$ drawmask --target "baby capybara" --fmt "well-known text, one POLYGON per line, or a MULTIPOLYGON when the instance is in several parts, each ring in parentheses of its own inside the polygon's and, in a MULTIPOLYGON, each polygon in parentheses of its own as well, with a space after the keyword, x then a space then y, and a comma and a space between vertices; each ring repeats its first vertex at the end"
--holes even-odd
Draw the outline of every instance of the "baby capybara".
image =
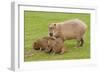
POLYGON ((47 48, 48 46, 48 40, 51 39, 55 39, 51 37, 43 37, 43 38, 36 40, 33 44, 33 49, 38 50, 43 50, 47 48))
POLYGON ((58 38, 54 39, 49 39, 48 42, 48 46, 45 50, 45 52, 52 52, 53 54, 58 53, 63 54, 65 51, 64 43, 62 39, 61 38, 58 38))
POLYGON ((63 54, 65 50, 64 43, 62 39, 60 38, 47 37, 43 37, 43 38, 36 40, 33 44, 33 49, 38 50, 45 50, 43 51, 47 53, 51 53, 51 52, 55 54, 56 53, 58 53, 63 54))

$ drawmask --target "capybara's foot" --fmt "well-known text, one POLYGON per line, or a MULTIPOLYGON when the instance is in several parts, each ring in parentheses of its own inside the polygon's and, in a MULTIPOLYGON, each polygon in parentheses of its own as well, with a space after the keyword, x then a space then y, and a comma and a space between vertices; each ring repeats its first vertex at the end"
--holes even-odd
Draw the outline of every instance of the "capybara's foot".
POLYGON ((84 43, 83 37, 82 39, 81 37, 80 43, 80 47, 82 47, 84 43))
POLYGON ((60 54, 63 54, 65 52, 65 48, 63 47, 61 50, 60 54))

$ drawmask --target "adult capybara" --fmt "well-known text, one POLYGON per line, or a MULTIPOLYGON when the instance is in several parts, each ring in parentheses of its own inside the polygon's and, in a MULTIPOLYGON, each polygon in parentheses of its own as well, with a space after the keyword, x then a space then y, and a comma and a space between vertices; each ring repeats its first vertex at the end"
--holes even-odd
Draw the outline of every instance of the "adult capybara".
POLYGON ((50 52, 48 53, 52 52, 53 54, 58 53, 63 54, 65 51, 64 43, 62 39, 61 38, 57 38, 55 39, 48 39, 48 46, 45 50, 45 52, 50 52))
POLYGON ((77 47, 83 46, 84 42, 83 37, 86 31, 86 24, 82 21, 78 19, 71 19, 73 20, 68 20, 63 22, 55 23, 51 23, 49 26, 49 34, 50 36, 58 38, 59 37, 63 39, 65 42, 65 40, 76 39, 77 41, 77 47))

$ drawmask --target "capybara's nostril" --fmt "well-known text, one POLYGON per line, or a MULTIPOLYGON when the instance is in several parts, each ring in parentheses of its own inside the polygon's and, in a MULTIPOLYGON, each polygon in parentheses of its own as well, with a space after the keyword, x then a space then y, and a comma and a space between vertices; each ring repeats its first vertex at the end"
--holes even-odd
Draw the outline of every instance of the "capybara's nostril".
POLYGON ((50 36, 53 36, 53 33, 49 33, 50 36))

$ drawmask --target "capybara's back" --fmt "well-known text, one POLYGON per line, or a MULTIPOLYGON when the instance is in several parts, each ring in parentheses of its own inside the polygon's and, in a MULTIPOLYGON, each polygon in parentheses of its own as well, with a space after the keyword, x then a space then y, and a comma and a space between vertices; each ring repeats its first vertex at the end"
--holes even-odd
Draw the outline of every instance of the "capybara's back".
POLYGON ((64 40, 69 39, 77 39, 83 37, 84 34, 86 30, 86 24, 82 21, 78 19, 73 19, 75 20, 71 20, 63 22, 61 27, 62 31, 61 29, 62 36, 64 37, 64 40))

